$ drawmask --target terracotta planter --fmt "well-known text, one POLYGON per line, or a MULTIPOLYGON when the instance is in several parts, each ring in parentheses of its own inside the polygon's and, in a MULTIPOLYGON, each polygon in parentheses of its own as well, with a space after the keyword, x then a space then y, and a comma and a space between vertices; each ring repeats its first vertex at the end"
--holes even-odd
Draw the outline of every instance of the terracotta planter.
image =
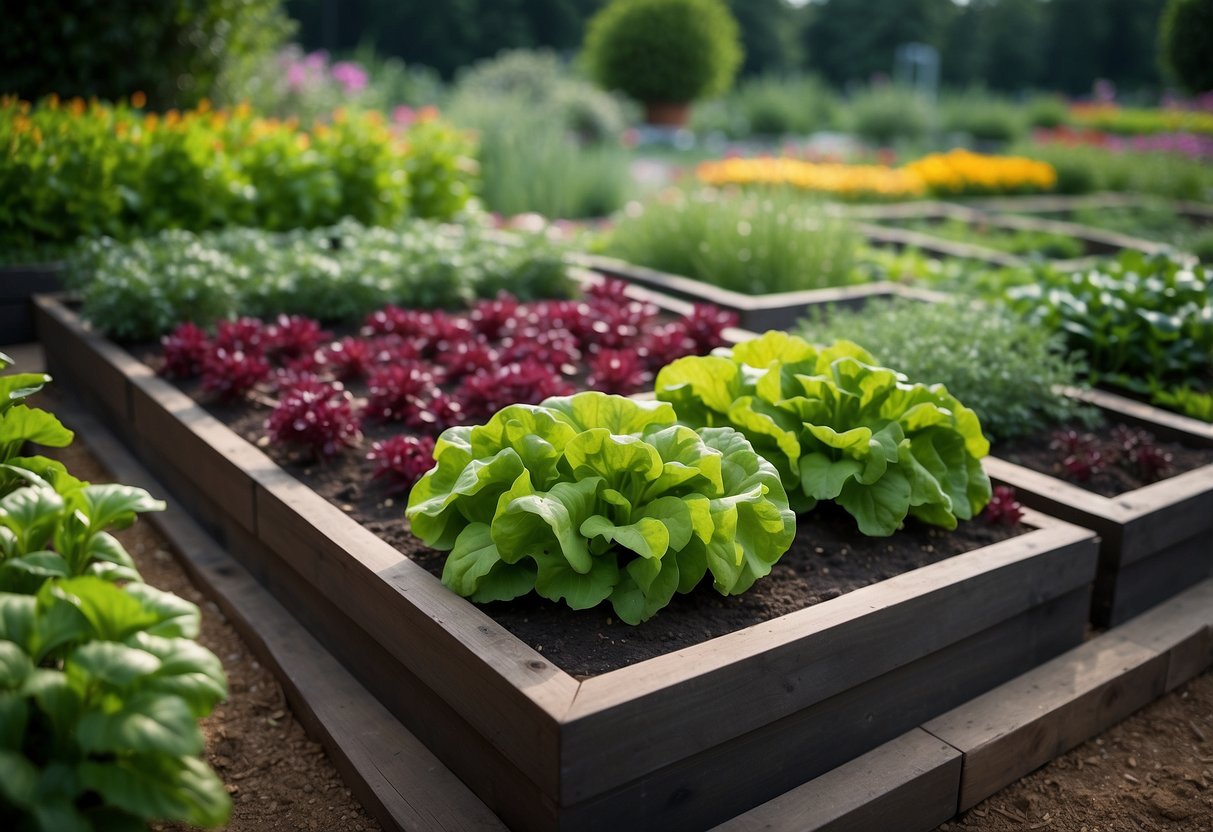
POLYGON ((654 126, 679 128, 685 127, 689 120, 691 107, 689 102, 678 103, 668 102, 646 102, 644 106, 646 123, 654 126))

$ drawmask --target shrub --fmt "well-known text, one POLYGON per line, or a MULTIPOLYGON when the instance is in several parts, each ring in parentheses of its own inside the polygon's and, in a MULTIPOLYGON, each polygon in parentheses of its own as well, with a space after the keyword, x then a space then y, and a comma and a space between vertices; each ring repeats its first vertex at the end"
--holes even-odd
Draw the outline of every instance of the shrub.
POLYGON ((682 423, 693 425, 728 425, 741 431, 778 471, 795 509, 809 510, 820 500, 833 500, 854 517, 862 534, 887 537, 899 528, 907 516, 949 529, 979 513, 990 498, 991 487, 979 461, 990 449, 976 414, 939 385, 910 384, 901 373, 877 365, 875 359, 855 344, 842 340, 822 350, 797 337, 770 331, 764 336, 710 356, 682 358, 659 371, 655 386, 658 399, 672 403, 682 423))
POLYGON ((1205 0, 1170 0, 1164 11, 1159 27, 1159 47, 1161 62, 1189 91, 1196 93, 1213 90, 1213 65, 1210 61, 1210 56, 1213 52, 1213 7, 1205 0))
POLYGON ((722 0, 611 0, 588 24, 584 49, 586 61, 595 79, 606 88, 620 91, 637 101, 682 103, 725 92, 731 83, 743 57, 737 23, 722 0))
POLYGON ((715 589, 722 595, 740 594, 766 574, 791 543, 796 525, 777 473, 740 434, 729 428, 692 429, 679 425, 670 405, 596 393, 584 393, 531 406, 514 405, 501 410, 482 426, 451 428, 441 436, 433 453, 437 466, 422 477, 410 494, 406 513, 413 531, 426 544, 449 552, 442 581, 456 592, 475 601, 510 600, 530 592, 586 610, 609 600, 618 618, 633 625, 652 617, 678 593, 690 592, 710 571, 715 589))
POLYGON ((703 189, 688 193, 673 192, 642 204, 629 204, 609 238, 606 251, 631 262, 708 282, 735 291, 756 294, 843 285, 852 282, 852 262, 859 239, 846 220, 826 214, 822 208, 785 191, 748 194, 725 190, 703 189))
POLYGON ((294 28, 278 0, 171 0, 151 4, 137 0, 114 0, 102 3, 78 3, 50 6, 23 3, 6 9, 5 25, 0 35, 0 50, 6 57, 4 91, 32 98, 53 94, 116 100, 141 90, 156 109, 193 105, 205 98, 223 98, 249 75, 253 66, 271 52, 294 28))
POLYGON ((1008 143, 1021 137, 1026 131, 1027 126, 1025 110, 1020 105, 978 89, 972 89, 960 94, 941 98, 939 108, 943 129, 947 131, 966 133, 978 141, 1008 143))
POLYGON ((800 333, 812 343, 829 343, 844 337, 860 345, 885 366, 894 366, 915 382, 945 384, 949 392, 977 413, 987 436, 993 441, 1028 435, 1076 418, 1082 409, 1072 398, 1060 394, 1056 388, 1076 386, 1085 366, 1076 358, 1066 354, 1063 338, 996 307, 976 307, 965 304, 932 304, 904 300, 868 302, 861 310, 832 309, 828 316, 819 314, 801 324, 800 333))
POLYGON ((852 95, 845 105, 843 120, 845 124, 854 132, 863 138, 879 145, 890 145, 899 140, 916 142, 927 136, 931 126, 931 116, 928 104, 922 97, 912 91, 893 86, 874 86, 852 95))
POLYGON ((1174 199, 1207 200, 1213 193, 1213 166, 1200 159, 1187 159, 1165 152, 1135 152, 1094 147, 1069 147, 1057 144, 1022 147, 1024 154, 1049 163, 1056 170, 1058 178, 1057 191, 1061 193, 1085 193, 1093 191, 1119 191, 1158 195, 1174 199))
POLYGON ((1064 98, 1054 95, 1036 95, 1028 102, 1026 116, 1028 124, 1031 128, 1054 129, 1063 126, 1069 120, 1069 110, 1064 98))
POLYGON ((206 106, 184 113, 146 114, 125 105, 111 107, 78 99, 63 104, 53 97, 34 106, 7 96, 0 100, 0 143, 8 150, 0 164, 0 246, 26 250, 100 234, 125 239, 166 229, 206 230, 234 224, 279 230, 327 225, 348 216, 368 224, 393 224, 410 212, 418 216, 447 219, 464 208, 473 190, 474 171, 467 136, 436 120, 419 120, 404 134, 393 133, 378 114, 335 114, 333 122, 302 130, 292 123, 255 118, 244 106, 218 113, 206 106))

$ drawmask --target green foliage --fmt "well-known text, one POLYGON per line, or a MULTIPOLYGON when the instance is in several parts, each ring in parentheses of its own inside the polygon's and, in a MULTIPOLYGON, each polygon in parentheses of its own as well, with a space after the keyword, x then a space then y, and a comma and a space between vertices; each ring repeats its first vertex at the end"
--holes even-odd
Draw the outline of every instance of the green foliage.
POLYGON ((848 100, 844 111, 843 122, 848 128, 860 136, 878 145, 890 145, 899 140, 915 142, 920 141, 928 134, 931 126, 931 114, 929 106, 923 98, 912 91, 895 86, 886 85, 869 87, 852 95, 848 100))
POLYGON ((607 216, 623 206, 629 186, 629 155, 618 146, 600 145, 584 146, 551 122, 543 120, 528 124, 514 118, 505 118, 486 126, 479 134, 479 155, 482 185, 481 199, 485 209, 507 216, 535 212, 550 218, 574 219, 607 216))
POLYGON ((5 55, 4 91, 32 99, 51 94, 116 100, 141 90, 155 107, 192 106, 207 97, 221 99, 242 82, 259 60, 271 53, 294 28, 276 0, 167 0, 153 4, 139 0, 97 0, 67 4, 21 3, 5 9, 5 25, 0 32, 0 53, 5 55))
POLYGON ((990 449, 976 414, 951 395, 943 385, 910 384, 901 373, 877 365, 873 357, 854 343, 842 340, 822 350, 797 337, 774 331, 713 356, 682 358, 660 370, 655 385, 658 399, 672 403, 682 422, 693 426, 725 425, 739 429, 780 473, 794 509, 809 510, 820 500, 833 500, 854 516, 863 535, 889 536, 909 517, 950 529, 979 513, 991 497, 991 487, 979 461, 990 449))
POLYGON ((1204 161, 1183 158, 1173 154, 1115 151, 1094 147, 1071 147, 1058 144, 1019 147, 1024 155, 1050 163, 1057 171, 1057 192, 1065 194, 1079 194, 1092 192, 1115 191, 1158 195, 1174 199, 1206 200, 1213 196, 1213 167, 1204 161))
POLYGON ((446 229, 424 221, 413 221, 396 229, 375 228, 348 221, 332 227, 279 234, 243 229, 201 234, 174 230, 123 245, 106 238, 83 247, 71 277, 83 294, 83 314, 98 329, 117 339, 134 340, 155 338, 187 320, 203 326, 240 314, 270 317, 283 313, 307 315, 321 320, 353 322, 389 303, 428 308, 457 308, 478 297, 491 297, 504 288, 522 299, 566 297, 571 289, 560 249, 540 236, 519 238, 516 245, 474 228, 446 229))
POLYGON ((793 76, 781 77, 768 75, 744 80, 729 94, 721 98, 701 103, 692 113, 692 127, 698 132, 720 132, 732 138, 745 138, 754 135, 772 136, 805 135, 834 127, 838 117, 837 97, 814 76, 793 76))
POLYGON ((1054 129, 1065 125, 1069 118, 1069 109, 1065 99, 1060 96, 1052 95, 1036 95, 1028 103, 1026 109, 1026 118, 1028 125, 1033 128, 1054 129))
POLYGON ((372 225, 394 223, 409 212, 425 217, 449 218, 465 206, 473 189, 474 166, 467 136, 436 120, 420 120, 401 137, 393 133, 378 114, 337 114, 332 122, 304 132, 290 124, 253 117, 244 107, 217 113, 204 108, 181 115, 174 111, 162 117, 122 106, 112 108, 76 100, 65 105, 52 98, 34 107, 12 99, 0 99, 0 143, 9 149, 0 165, 0 245, 17 250, 66 243, 82 236, 107 235, 123 239, 168 228, 206 229, 230 225, 252 225, 277 230, 330 224, 348 216, 372 225))
POLYGON ((1026 133, 1028 112, 1021 106, 1007 99, 995 96, 979 88, 971 88, 965 92, 943 96, 938 104, 942 127, 945 131, 964 133, 981 142, 993 142, 1008 143, 1020 138, 1026 133))
MULTIPOLYGON (((196 722, 227 694, 220 660, 196 643, 200 613, 195 605, 142 584, 134 562, 111 531, 129 526, 138 514, 166 507, 142 489, 115 484, 91 485, 73 478, 59 462, 40 457, 15 457, 26 441, 59 448, 73 438, 54 416, 24 403, 50 379, 42 374, 0 375, 0 768, 0 826, 36 831, 138 829, 155 820, 176 820, 206 827, 225 824, 232 806, 221 782, 199 758, 204 743, 196 722)), ((12 363, 0 355, 0 369, 12 363)))
POLYGON ((1181 251, 1189 252, 1203 262, 1213 262, 1213 229, 1195 219, 1189 219, 1164 202, 1136 206, 1116 207, 1080 208, 1072 212, 1069 219, 1080 224, 1109 230, 1132 236, 1166 243, 1181 251))
POLYGON ((585 57, 595 79, 606 88, 620 91, 637 101, 679 103, 692 101, 726 91, 731 84, 742 59, 737 23, 722 0, 611 0, 588 24, 585 43, 585 57))
POLYGON ((433 453, 437 464, 413 488, 406 513, 414 533, 428 545, 449 551, 442 581, 455 592, 479 602, 514 599, 533 590, 542 597, 584 610, 609 600, 618 618, 633 625, 652 617, 678 593, 689 593, 710 571, 715 589, 723 595, 740 594, 765 575, 791 544, 796 525, 776 469, 758 455, 742 435, 727 427, 695 430, 679 425, 670 405, 591 392, 546 400, 538 406, 514 405, 501 410, 484 426, 450 428, 442 434, 433 453))
POLYGON ((921 220, 904 222, 899 226, 915 231, 948 240, 971 244, 1012 254, 1040 257, 1046 259, 1066 259, 1082 257, 1085 252, 1082 242, 1067 235, 1054 232, 1005 228, 989 225, 974 224, 958 219, 948 219, 943 221, 921 220))
POLYGON ((539 121, 573 134, 587 143, 614 142, 626 126, 625 108, 619 99, 571 73, 555 54, 545 51, 514 50, 477 63, 460 74, 446 112, 451 119, 462 126, 483 129, 487 121, 497 121, 506 113, 519 130, 534 128, 539 121))
POLYGON ((861 345, 885 366, 894 366, 914 381, 945 384, 949 392, 977 413, 987 437, 994 441, 1030 435, 1078 418, 1083 411, 1074 399, 1057 393, 1058 387, 1075 387, 1085 368, 1077 358, 1066 354, 1063 337, 1031 324, 999 307, 978 307, 966 304, 933 304, 905 300, 868 302, 861 310, 831 309, 828 315, 815 315, 801 325, 800 333, 812 343, 828 343, 843 337, 861 345))
POLYGON ((196 722, 227 694, 220 660, 195 642, 200 614, 193 604, 140 583, 119 586, 94 576, 48 579, 34 595, 0 592, 0 705, 4 737, 0 738, 0 819, 19 828, 48 832, 139 828, 150 820, 178 820, 201 826, 219 826, 227 821, 232 806, 221 781, 199 757, 204 743, 196 722))
POLYGON ((581 79, 571 77, 552 53, 515 51, 476 65, 459 77, 447 114, 457 124, 475 130, 478 137, 482 204, 489 210, 509 216, 533 211, 553 218, 603 217, 622 205, 628 183, 628 157, 617 144, 626 120, 619 100, 581 79))
POLYGON ((844 285, 855 281, 852 268, 859 237, 845 220, 826 214, 822 207, 788 191, 769 191, 761 194, 703 189, 691 193, 671 192, 644 204, 632 203, 625 209, 607 243, 606 252, 628 261, 666 272, 683 275, 736 291, 757 294, 844 285))
POLYGON ((1161 21, 1159 33, 1159 50, 1161 63, 1179 82, 1191 92, 1196 93, 1213 90, 1213 62, 1209 59, 1213 52, 1213 6, 1206 0, 1169 0, 1161 21))
POLYGON ((1064 333, 1069 348, 1086 356, 1093 381, 1113 384, 1144 394, 1157 386, 1192 385, 1206 391, 1213 388, 1213 270, 1199 266, 1191 267, 1164 256, 1149 257, 1135 252, 1126 252, 1099 268, 1069 274, 1046 268, 1037 269, 1034 282, 1006 291, 1012 307, 1037 325, 1064 333))

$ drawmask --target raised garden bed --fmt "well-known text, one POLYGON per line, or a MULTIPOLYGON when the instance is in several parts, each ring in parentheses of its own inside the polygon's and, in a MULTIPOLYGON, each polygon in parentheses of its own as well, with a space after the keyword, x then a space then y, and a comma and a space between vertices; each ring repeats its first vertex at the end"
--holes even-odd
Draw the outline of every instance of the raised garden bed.
MULTIPOLYGON (((1037 242, 1042 254, 1062 268, 1082 268, 1095 257, 1130 249, 1154 254, 1168 249, 1165 245, 1112 231, 1078 224, 1023 215, 990 213, 963 206, 936 202, 930 210, 905 213, 889 213, 877 217, 877 221, 894 230, 942 240, 951 244, 978 248, 989 261, 991 254, 1014 258, 1020 262, 1007 265, 1020 265, 1034 253, 1033 240, 1037 242), (1062 238, 1075 241, 1079 248, 1073 252, 1057 252, 1051 257, 1049 247, 1062 238)), ((864 233, 872 234, 869 226, 860 226, 864 233)), ((932 250, 933 243, 928 242, 926 250, 932 250)))
POLYGON ((1092 533, 1032 512, 1028 532, 725 635, 579 680, 476 607, 443 588, 434 576, 311 490, 127 352, 91 333, 62 302, 40 299, 39 324, 50 368, 60 383, 77 388, 191 511, 337 655, 511 827, 525 829, 703 829, 841 764, 1080 642, 1085 624, 1097 544, 1092 533))
POLYGON ((686 301, 708 303, 737 314, 741 329, 760 332, 769 329, 788 329, 803 317, 810 308, 827 308, 831 306, 860 307, 871 298, 904 296, 927 300, 941 298, 937 293, 885 281, 843 287, 754 295, 743 294, 684 276, 666 273, 613 258, 594 255, 578 255, 571 258, 572 262, 592 272, 627 281, 633 285, 686 301))
MULTIPOLYGON (((1097 626, 1115 626, 1213 574, 1213 462, 1207 462, 1183 473, 1138 488, 1107 496, 1049 474, 992 456, 985 461, 991 478, 1014 487, 1022 503, 1097 531, 1100 536, 1100 564, 1093 597, 1092 620, 1097 626)), ((1080 394, 1104 413, 1110 421, 1143 427, 1163 441, 1176 442, 1197 450, 1213 461, 1213 432, 1207 424, 1171 414, 1113 394, 1095 390, 1080 394)))
POLYGON ((62 289, 64 264, 59 262, 47 263, 0 266, 0 346, 31 341, 34 336, 34 318, 31 300, 34 295, 55 292, 62 289))

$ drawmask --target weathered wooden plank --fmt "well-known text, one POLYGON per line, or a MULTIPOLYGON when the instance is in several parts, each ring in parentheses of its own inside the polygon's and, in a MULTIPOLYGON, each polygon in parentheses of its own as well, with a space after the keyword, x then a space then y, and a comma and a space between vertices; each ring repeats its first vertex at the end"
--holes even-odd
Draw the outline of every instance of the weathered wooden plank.
MULTIPOLYGON (((419 632, 397 628, 397 635, 386 636, 383 632, 368 632, 347 613, 352 598, 340 590, 313 584, 293 568, 292 558, 283 559, 246 531, 234 527, 229 534, 228 548, 286 608, 306 611, 307 629, 399 720, 514 829, 551 830, 557 826, 557 804, 485 738, 484 732, 470 725, 452 706, 400 662, 394 651, 394 642, 425 637, 419 632)), ((362 605, 373 605, 376 600, 363 595, 362 605)))
POLYGON ((58 292, 62 290, 65 266, 62 262, 30 264, 0 267, 0 304, 16 301, 28 304, 34 295, 58 292))
POLYGON ((18 344, 28 342, 34 339, 35 331, 32 308, 28 300, 6 302, 0 301, 0 345, 18 344))
POLYGON ((1029 611, 791 715, 651 773, 635 772, 638 778, 620 788, 566 808, 564 828, 588 832, 615 830, 694 830, 719 823, 825 773, 914 728, 923 721, 978 694, 1077 644, 1085 621, 1087 591, 1077 590, 1029 611))
POLYGON ((1206 580, 1175 596, 1168 601, 1116 628, 1112 632, 1146 648, 1168 654, 1167 690, 1171 690, 1202 672, 1213 664, 1213 579, 1206 580))
POLYGON ((39 297, 36 302, 35 321, 39 340, 43 343, 48 363, 66 384, 70 384, 88 392, 89 396, 106 410, 106 422, 119 424, 130 421, 127 375, 139 376, 150 372, 122 350, 88 331, 79 319, 58 301, 47 297, 39 297))
POLYGON ((904 832, 928 832, 954 815, 959 797, 961 755, 952 747, 917 728, 856 759, 787 792, 716 827, 714 832, 869 832, 883 829, 904 832))
POLYGON ((888 245, 900 248, 912 247, 933 254, 983 262, 1005 267, 1021 267, 1027 264, 1023 258, 993 249, 971 244, 942 239, 923 233, 906 229, 861 222, 855 222, 854 227, 871 242, 882 245, 888 245))
POLYGON ((187 396, 157 377, 132 379, 131 386, 132 419, 143 457, 171 467, 182 477, 247 529, 255 529, 254 481, 249 471, 270 471, 277 467, 267 456, 226 427, 187 396))
POLYGON ((1049 475, 1001 459, 995 456, 988 456, 981 461, 990 479, 1015 487, 1019 493, 1016 497, 1023 503, 1039 510, 1074 523, 1085 520, 1084 525, 1097 531, 1106 539, 1115 532, 1120 523, 1120 514, 1112 500, 1049 475))
MULTIPOLYGON (((214 598, 248 645, 269 665, 284 688, 293 711, 311 735, 321 740, 351 789, 384 827, 405 830, 504 830, 503 824, 421 742, 398 722, 241 566, 192 521, 182 507, 170 498, 168 512, 148 516, 172 543, 194 583, 214 598)), ((166 490, 130 453, 93 418, 69 404, 58 412, 86 438, 86 442, 118 481, 140 486, 160 495, 166 490)))
POLYGON ((1206 579, 1213 570, 1213 538, 1206 532, 1175 544, 1150 556, 1122 566, 1117 572, 1100 575, 1096 582, 1096 591, 1092 611, 1092 620, 1098 627, 1114 626, 1128 620, 1189 587, 1206 579))
POLYGON ((760 625, 584 681, 563 728, 561 793, 565 802, 573 803, 697 752, 718 745, 1014 617, 1037 604, 1091 583, 1096 566, 1096 544, 1091 532, 1054 521, 1052 526, 919 569, 760 625), (633 729, 641 721, 652 726, 642 733, 633 729), (744 709, 730 706, 745 701, 744 709))
POLYGON ((966 810, 988 796, 1125 717, 1162 694, 1167 679, 1167 656, 1114 634, 1105 634, 923 725, 925 730, 964 753, 959 810, 966 810))
POLYGON ((1205 447, 1213 447, 1213 424, 1100 389, 1066 388, 1066 394, 1090 403, 1116 416, 1119 420, 1146 427, 1161 438, 1171 441, 1179 441, 1205 447))
POLYGON ((1213 465, 1208 465, 1120 495, 1113 502, 1122 513, 1121 562, 1123 566, 1196 536, 1204 537, 1209 546, 1213 549, 1213 465))
POLYGON ((400 663, 424 681, 544 791, 554 796, 558 779, 558 720, 573 700, 579 684, 465 600, 458 598, 429 574, 306 487, 283 472, 262 481, 257 490, 257 536, 368 631, 376 636, 400 663))

